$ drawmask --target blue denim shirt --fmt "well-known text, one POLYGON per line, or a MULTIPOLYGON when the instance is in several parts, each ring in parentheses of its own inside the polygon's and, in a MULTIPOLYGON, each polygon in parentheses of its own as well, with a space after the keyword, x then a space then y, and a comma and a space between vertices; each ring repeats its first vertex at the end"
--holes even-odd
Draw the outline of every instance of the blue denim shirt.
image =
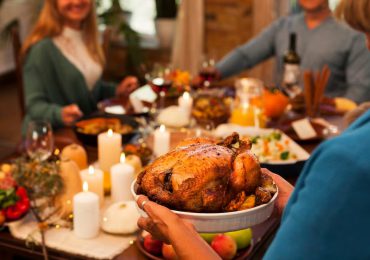
POLYGON ((317 148, 305 166, 284 212, 282 222, 276 236, 263 259, 303 260, 308 259, 370 259, 370 155, 369 151, 370 143, 370 109, 361 117, 346 131, 338 137, 325 142, 317 148))

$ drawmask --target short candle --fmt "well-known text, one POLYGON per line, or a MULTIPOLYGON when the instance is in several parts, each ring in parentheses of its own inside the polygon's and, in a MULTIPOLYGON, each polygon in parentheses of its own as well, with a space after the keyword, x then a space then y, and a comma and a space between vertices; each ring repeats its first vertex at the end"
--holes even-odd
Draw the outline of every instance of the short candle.
POLYGON ((88 239, 96 237, 99 233, 100 225, 100 219, 99 198, 97 194, 88 191, 88 183, 84 181, 83 186, 83 191, 75 195, 73 199, 73 216, 74 214, 73 223, 73 231, 76 237, 84 239, 88 239))

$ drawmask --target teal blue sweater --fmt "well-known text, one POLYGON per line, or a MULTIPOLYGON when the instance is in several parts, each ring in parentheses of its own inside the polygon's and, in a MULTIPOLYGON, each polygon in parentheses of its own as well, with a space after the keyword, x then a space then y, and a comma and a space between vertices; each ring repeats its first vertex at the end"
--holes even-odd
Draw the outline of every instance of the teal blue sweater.
POLYGON ((116 86, 100 81, 97 82, 92 91, 89 91, 85 80, 82 74, 61 52, 56 46, 51 39, 46 38, 33 46, 30 50, 24 65, 23 72, 24 89, 25 93, 26 113, 23 124, 23 131, 30 120, 40 120, 49 121, 53 127, 59 127, 63 126, 61 115, 61 110, 63 106, 69 105, 74 103, 78 105, 83 113, 87 115, 91 113, 97 109, 97 101, 114 96, 116 86))
POLYGON ((283 57, 289 47, 289 33, 294 31, 297 35, 297 51, 301 58, 301 66, 302 70, 321 70, 326 63, 331 69, 331 75, 326 91, 326 95, 331 97, 342 96, 361 102, 370 100, 370 54, 366 47, 366 41, 363 34, 355 31, 347 26, 338 22, 332 17, 327 19, 314 29, 308 29, 303 14, 280 18, 252 40, 234 50, 216 65, 224 78, 240 72, 245 69, 250 68, 267 59, 274 56, 276 57, 276 84, 279 85, 283 72, 283 57))
POLYGON ((265 256, 265 259, 281 260, 344 259, 370 259, 370 155, 369 151, 370 143, 370 110, 361 117, 346 131, 340 136, 326 142, 319 146, 306 164, 285 210, 280 228, 273 242, 265 256))

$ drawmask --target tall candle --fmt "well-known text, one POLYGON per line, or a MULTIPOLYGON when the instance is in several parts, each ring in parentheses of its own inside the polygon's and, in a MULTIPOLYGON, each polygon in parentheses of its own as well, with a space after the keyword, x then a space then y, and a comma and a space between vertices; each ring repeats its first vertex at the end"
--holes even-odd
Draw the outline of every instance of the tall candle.
POLYGON ((108 132, 102 133, 98 135, 98 153, 99 167, 103 170, 104 174, 104 190, 109 193, 110 190, 110 169, 113 165, 118 163, 120 159, 121 147, 121 134, 115 133, 110 129, 108 132))
POLYGON ((154 153, 156 156, 160 156, 168 152, 169 151, 170 143, 170 134, 166 129, 164 125, 161 125, 159 128, 154 131, 154 153))
POLYGON ((104 182, 104 176, 103 171, 92 166, 88 166, 90 167, 79 172, 82 180, 82 182, 87 182, 90 191, 96 193, 99 197, 100 205, 101 207, 104 201, 104 185, 103 180, 104 182))
POLYGON ((84 181, 83 186, 83 191, 75 195, 73 199, 73 216, 74 214, 73 223, 73 231, 76 237, 86 239, 92 238, 96 237, 99 233, 100 225, 100 219, 99 198, 97 194, 88 191, 88 183, 84 181))
POLYGON ((132 195, 130 189, 131 185, 135 178, 135 174, 134 167, 129 164, 125 162, 125 156, 123 153, 121 156, 120 163, 112 166, 111 171, 111 196, 113 201, 116 202, 118 201, 133 200, 132 195))
POLYGON ((184 92, 184 93, 180 98, 179 96, 178 103, 179 107, 184 111, 187 117, 190 117, 191 112, 193 103, 193 99, 190 95, 189 92, 184 92))

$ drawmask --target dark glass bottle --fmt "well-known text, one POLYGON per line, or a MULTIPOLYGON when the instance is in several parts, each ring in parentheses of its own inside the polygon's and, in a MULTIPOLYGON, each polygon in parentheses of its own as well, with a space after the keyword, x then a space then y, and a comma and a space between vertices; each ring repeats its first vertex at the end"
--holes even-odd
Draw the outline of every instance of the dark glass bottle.
POLYGON ((285 54, 283 60, 284 67, 284 71, 282 85, 284 91, 292 98, 301 93, 302 91, 299 86, 300 78, 300 57, 296 51, 296 44, 297 38, 296 33, 290 33, 289 38, 289 49, 285 54))

